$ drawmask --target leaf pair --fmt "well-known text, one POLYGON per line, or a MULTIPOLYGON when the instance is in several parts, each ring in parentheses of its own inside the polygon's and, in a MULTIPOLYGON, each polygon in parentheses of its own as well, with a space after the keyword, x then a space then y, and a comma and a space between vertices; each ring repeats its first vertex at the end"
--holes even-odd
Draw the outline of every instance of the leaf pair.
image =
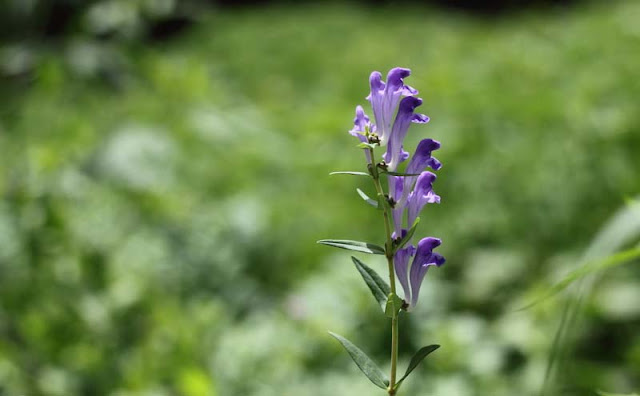
MULTIPOLYGON (((389 381, 387 377, 382 371, 362 350, 345 338, 333 332, 328 332, 339 341, 359 368, 372 383, 383 389, 388 389, 389 385, 389 381)), ((398 389, 402 383, 408 376, 421 362, 429 354, 439 348, 439 345, 430 345, 422 348, 415 353, 410 362, 405 373, 395 385, 393 389, 398 389)))

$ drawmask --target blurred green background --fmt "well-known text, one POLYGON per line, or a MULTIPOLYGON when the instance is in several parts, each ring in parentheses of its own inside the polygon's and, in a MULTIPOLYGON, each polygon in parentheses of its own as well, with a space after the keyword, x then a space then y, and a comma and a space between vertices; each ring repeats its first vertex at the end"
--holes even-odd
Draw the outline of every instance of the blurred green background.
MULTIPOLYGON (((414 71, 407 83, 419 89, 430 124, 412 127, 406 142, 411 151, 424 136, 443 143, 436 155, 444 164, 434 188, 443 202, 426 208, 417 234, 442 237, 446 266, 428 273, 416 312, 401 319, 401 369, 419 346, 442 344, 403 386, 404 396, 539 395, 567 292, 524 311, 517 311, 539 291, 575 268, 594 235, 615 212, 640 191, 640 1, 596 1, 478 14, 432 4, 299 3, 233 7, 167 0, 131 1, 51 2, 9 0, 2 4, 0 65, 0 395, 240 395, 380 395, 325 331, 344 334, 383 365, 388 363, 390 328, 345 253, 315 244, 321 238, 349 238, 381 243, 384 236, 380 215, 356 196, 356 187, 373 193, 365 179, 327 175, 333 170, 364 170, 364 157, 346 131, 351 128, 355 105, 366 105, 369 72, 403 65, 414 71)), ((640 390, 640 268, 636 262, 602 273, 587 296, 554 395, 595 395, 598 389, 625 394, 640 390)), ((364 255, 363 260, 382 273, 386 264, 364 255)))

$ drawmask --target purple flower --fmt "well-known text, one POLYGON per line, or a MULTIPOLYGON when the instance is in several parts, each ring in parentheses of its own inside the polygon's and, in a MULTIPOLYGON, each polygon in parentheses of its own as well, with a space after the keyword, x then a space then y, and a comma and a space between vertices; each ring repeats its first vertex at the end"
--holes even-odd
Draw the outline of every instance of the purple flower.
POLYGON ((436 175, 430 172, 426 171, 421 173, 412 192, 409 195, 407 206, 408 215, 407 216, 408 226, 412 225, 422 209, 427 203, 440 203, 440 197, 433 192, 432 185, 436 178, 436 175))
POLYGON ((439 149, 441 145, 438 141, 431 139, 422 139, 419 143, 414 154, 409 163, 405 172, 411 174, 416 174, 421 172, 428 166, 434 170, 438 170, 441 168, 441 164, 436 158, 432 157, 432 151, 439 149))
MULTIPOLYGON (((440 148, 440 143, 432 139, 422 139, 419 143, 414 154, 409 163, 405 171, 408 174, 419 174, 429 167, 434 170, 439 170, 442 165, 435 157, 432 157, 432 152, 440 148)), ((404 176, 403 185, 403 192, 402 197, 398 200, 399 204, 404 205, 418 177, 419 176, 404 176)))
POLYGON ((411 301, 411 292, 409 287, 408 274, 408 266, 410 258, 414 255, 416 250, 414 246, 410 245, 406 247, 398 250, 395 254, 394 258, 394 262, 395 272, 398 279, 403 288, 404 293, 405 301, 411 301))
MULTIPOLYGON (((394 68, 388 72, 386 84, 382 79, 381 73, 374 71, 370 76, 370 85, 371 91, 367 99, 371 103, 375 124, 371 123, 361 106, 357 106, 353 129, 349 133, 366 143, 370 137, 369 133, 377 133, 381 146, 386 146, 386 151, 383 155, 387 171, 395 172, 399 164, 409 158, 410 154, 404 150, 403 143, 411 123, 426 123, 430 119, 425 115, 415 113, 415 109, 423 103, 422 99, 416 97, 418 91, 404 84, 404 79, 410 75, 410 70, 405 68, 394 68)), ((424 170, 428 167, 435 171, 441 168, 441 164, 431 153, 440 148, 440 143, 432 139, 422 139, 403 173, 416 175, 414 176, 402 176, 388 175, 389 197, 392 209, 393 232, 391 237, 396 240, 407 235, 409 227, 414 223, 420 212, 427 203, 440 203, 440 198, 433 190, 433 183, 436 179, 436 174, 424 170)), ((409 241, 394 253, 394 271, 403 289, 409 311, 417 304, 421 284, 430 266, 441 266, 446 260, 439 254, 432 251, 441 244, 440 239, 429 237, 420 240, 416 247, 409 241)), ((375 166, 369 150, 365 150, 368 162, 375 166)))
POLYGON ((408 158, 409 154, 404 151, 402 145, 405 137, 412 122, 419 123, 425 123, 430 120, 426 115, 413 113, 415 109, 422 104, 422 99, 411 96, 407 96, 401 100, 388 143, 387 150, 383 157, 387 164, 390 171, 395 171, 400 162, 408 158))
POLYGON ((402 230, 402 223, 404 215, 404 209, 405 205, 399 203, 403 195, 403 181, 401 176, 389 176, 388 178, 390 199, 391 198, 395 204, 394 208, 392 210, 392 216, 394 225, 394 229, 395 233, 399 235, 402 230))
MULTIPOLYGON (((370 124, 370 118, 366 115, 362 106, 358 105, 356 108, 356 115, 354 119, 354 127, 348 132, 353 136, 357 137, 361 142, 367 143, 368 141, 367 137, 364 135, 368 128, 370 131, 376 127, 370 124)), ((372 162, 371 159, 370 153, 368 149, 364 149, 368 164, 372 162)))
POLYGON ((371 103, 377 127, 377 132, 381 139, 380 146, 386 145, 390 138, 391 133, 391 123, 401 97, 416 95, 418 91, 408 86, 404 85, 403 79, 410 75, 410 70, 405 68, 394 68, 389 71, 386 85, 381 79, 382 77, 380 72, 374 71, 370 76, 370 84, 371 92, 367 98, 371 103))
POLYGON ((445 263, 444 257, 432 251, 441 244, 441 239, 430 237, 425 237, 418 244, 414 258, 410 268, 409 281, 411 289, 411 296, 409 310, 417 304, 420 288, 425 275, 429 267, 434 265, 439 267, 445 263))

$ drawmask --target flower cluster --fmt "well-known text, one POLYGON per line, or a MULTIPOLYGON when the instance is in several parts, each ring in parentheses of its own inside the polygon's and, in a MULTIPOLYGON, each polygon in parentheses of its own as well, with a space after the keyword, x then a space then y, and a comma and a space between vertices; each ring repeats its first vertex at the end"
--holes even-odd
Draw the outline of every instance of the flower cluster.
MULTIPOLYGON (((386 147, 382 163, 374 164, 370 150, 365 150, 368 163, 395 174, 399 165, 411 157, 402 176, 388 174, 389 195, 394 227, 393 238, 398 241, 407 234, 408 230, 415 222, 422 208, 428 203, 440 203, 440 198, 433 190, 432 186, 436 178, 435 174, 425 170, 430 167, 434 171, 440 169, 441 164, 431 153, 440 147, 440 143, 432 139, 425 139, 420 141, 412 157, 404 150, 403 143, 411 123, 426 123, 430 120, 426 115, 415 113, 416 108, 422 104, 422 99, 416 97, 418 90, 404 84, 404 79, 410 75, 410 70, 405 68, 395 68, 390 70, 385 84, 379 72, 373 72, 370 77, 371 92, 367 98, 371 103, 375 124, 372 124, 361 106, 357 106, 354 127, 350 132, 362 142, 386 147)), ((404 292, 408 311, 416 305, 422 281, 430 266, 441 266, 445 261, 444 257, 432 251, 442 243, 439 238, 427 237, 420 240, 415 247, 410 240, 406 245, 395 252, 394 261, 395 272, 404 292)))

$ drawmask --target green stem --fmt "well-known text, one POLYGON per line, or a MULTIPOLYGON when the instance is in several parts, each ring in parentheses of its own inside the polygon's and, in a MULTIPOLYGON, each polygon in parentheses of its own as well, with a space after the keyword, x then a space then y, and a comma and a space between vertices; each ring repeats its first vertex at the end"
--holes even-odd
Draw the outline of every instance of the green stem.
MULTIPOLYGON (((386 237, 385 249, 388 266, 391 294, 396 295, 394 263, 391 218, 387 204, 383 208, 383 214, 385 227, 386 237)), ((388 394, 392 396, 396 395, 396 378, 398 350, 398 311, 394 310, 392 320, 391 368, 390 377, 390 383, 388 389, 388 394)), ((373 179, 377 193, 384 198, 384 191, 380 182, 380 177, 375 163, 373 163, 374 154, 373 149, 369 149, 371 160, 372 158, 371 169, 373 179)))

